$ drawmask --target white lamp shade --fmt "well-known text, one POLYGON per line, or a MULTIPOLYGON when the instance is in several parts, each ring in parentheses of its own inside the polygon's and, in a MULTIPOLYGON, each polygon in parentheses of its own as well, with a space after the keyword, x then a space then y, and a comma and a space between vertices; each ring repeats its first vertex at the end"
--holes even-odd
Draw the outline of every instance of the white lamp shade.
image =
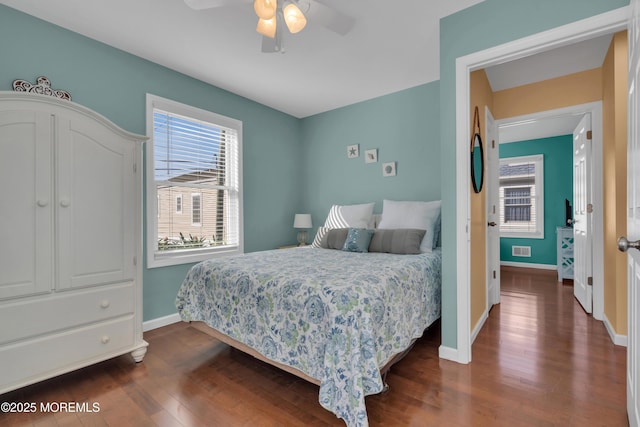
POLYGON ((299 228, 308 229, 312 227, 312 219, 310 214, 295 214, 294 223, 294 228, 299 228))
POLYGON ((283 9, 284 19, 286 24, 290 32, 294 34, 302 30, 306 25, 307 21, 304 15, 298 7, 294 3, 290 3, 283 9))
POLYGON ((276 0, 254 0, 254 10, 259 18, 267 20, 273 18, 276 12, 276 7, 277 5, 276 0))
POLYGON ((274 38, 276 33, 276 20, 275 16, 267 20, 263 19, 259 19, 256 29, 257 32, 267 37, 274 38))

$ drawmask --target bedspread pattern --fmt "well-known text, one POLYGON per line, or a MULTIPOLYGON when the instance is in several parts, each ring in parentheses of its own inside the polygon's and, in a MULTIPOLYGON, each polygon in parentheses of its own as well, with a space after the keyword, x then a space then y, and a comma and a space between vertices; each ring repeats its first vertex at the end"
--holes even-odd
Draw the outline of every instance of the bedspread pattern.
POLYGON ((363 254, 312 248, 299 248, 251 253, 241 256, 204 261, 192 267, 179 290, 176 305, 183 321, 203 321, 210 326, 251 347, 270 359, 291 366, 321 381, 319 400, 322 406, 344 419, 348 426, 368 426, 364 397, 382 391, 383 385, 379 370, 392 356, 406 349, 412 340, 422 335, 424 329, 440 316, 441 251, 418 255, 363 254))

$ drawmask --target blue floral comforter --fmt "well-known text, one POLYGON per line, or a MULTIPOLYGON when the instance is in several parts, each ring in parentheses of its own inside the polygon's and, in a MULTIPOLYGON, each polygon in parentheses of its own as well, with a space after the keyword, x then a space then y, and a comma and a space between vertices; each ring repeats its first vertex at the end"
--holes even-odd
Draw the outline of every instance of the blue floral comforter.
POLYGON ((381 392, 384 387, 379 370, 390 358, 406 349, 414 339, 421 336, 425 328, 441 316, 441 250, 419 255, 399 255, 376 253, 358 253, 308 247, 292 249, 255 252, 239 256, 205 261, 192 267, 179 290, 176 305, 183 321, 203 321, 211 327, 253 348, 268 358, 295 368, 320 381, 319 400, 322 406, 344 419, 348 426, 368 426, 364 396, 381 392))

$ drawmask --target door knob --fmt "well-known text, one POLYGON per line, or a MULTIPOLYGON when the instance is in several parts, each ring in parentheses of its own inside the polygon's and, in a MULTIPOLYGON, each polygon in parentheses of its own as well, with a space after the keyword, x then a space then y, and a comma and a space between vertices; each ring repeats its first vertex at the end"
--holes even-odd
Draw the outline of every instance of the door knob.
POLYGON ((629 249, 632 248, 636 249, 640 249, 640 239, 639 241, 629 242, 627 238, 623 236, 618 239, 618 248, 621 252, 625 252, 629 249))
POLYGON ((496 222, 492 221, 491 221, 486 224, 489 226, 494 227, 498 224, 496 222))

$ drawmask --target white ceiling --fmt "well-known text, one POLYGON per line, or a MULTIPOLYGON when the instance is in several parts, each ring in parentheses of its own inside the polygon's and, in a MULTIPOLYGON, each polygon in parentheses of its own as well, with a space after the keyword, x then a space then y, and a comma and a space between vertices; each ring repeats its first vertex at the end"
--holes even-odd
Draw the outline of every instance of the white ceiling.
MULTIPOLYGON (((0 0, 4 4, 50 22, 300 118, 391 93, 439 79, 439 19, 483 0, 400 0, 392 3, 381 0, 316 0, 356 18, 355 26, 346 36, 340 36, 310 20, 306 28, 296 35, 285 34, 284 43, 285 53, 261 53, 261 36, 255 32, 256 18, 250 0, 235 0, 223 7, 199 11, 191 9, 181 0, 104 0, 100 1, 56 0, 0 0)), ((597 67, 602 63, 612 36, 605 36, 486 69, 492 89, 496 91, 597 67)), ((572 133, 576 117, 565 117, 551 121, 547 119, 501 128, 500 141, 512 141, 572 133)))
POLYGON ((255 30, 257 19, 250 1, 236 0, 224 7, 197 11, 190 8, 181 0, 0 0, 1 3, 185 74, 300 118, 434 81, 439 79, 439 18, 477 3, 481 0, 339 0, 318 0, 322 3, 356 18, 355 26, 346 36, 341 36, 309 20, 307 27, 298 34, 285 34, 283 45, 287 53, 261 53, 261 36, 255 30))
POLYGON ((603 63, 607 51, 612 39, 612 34, 610 34, 551 50, 496 66, 489 67, 485 70, 493 91, 498 91, 558 77, 582 71, 600 67, 603 63))

